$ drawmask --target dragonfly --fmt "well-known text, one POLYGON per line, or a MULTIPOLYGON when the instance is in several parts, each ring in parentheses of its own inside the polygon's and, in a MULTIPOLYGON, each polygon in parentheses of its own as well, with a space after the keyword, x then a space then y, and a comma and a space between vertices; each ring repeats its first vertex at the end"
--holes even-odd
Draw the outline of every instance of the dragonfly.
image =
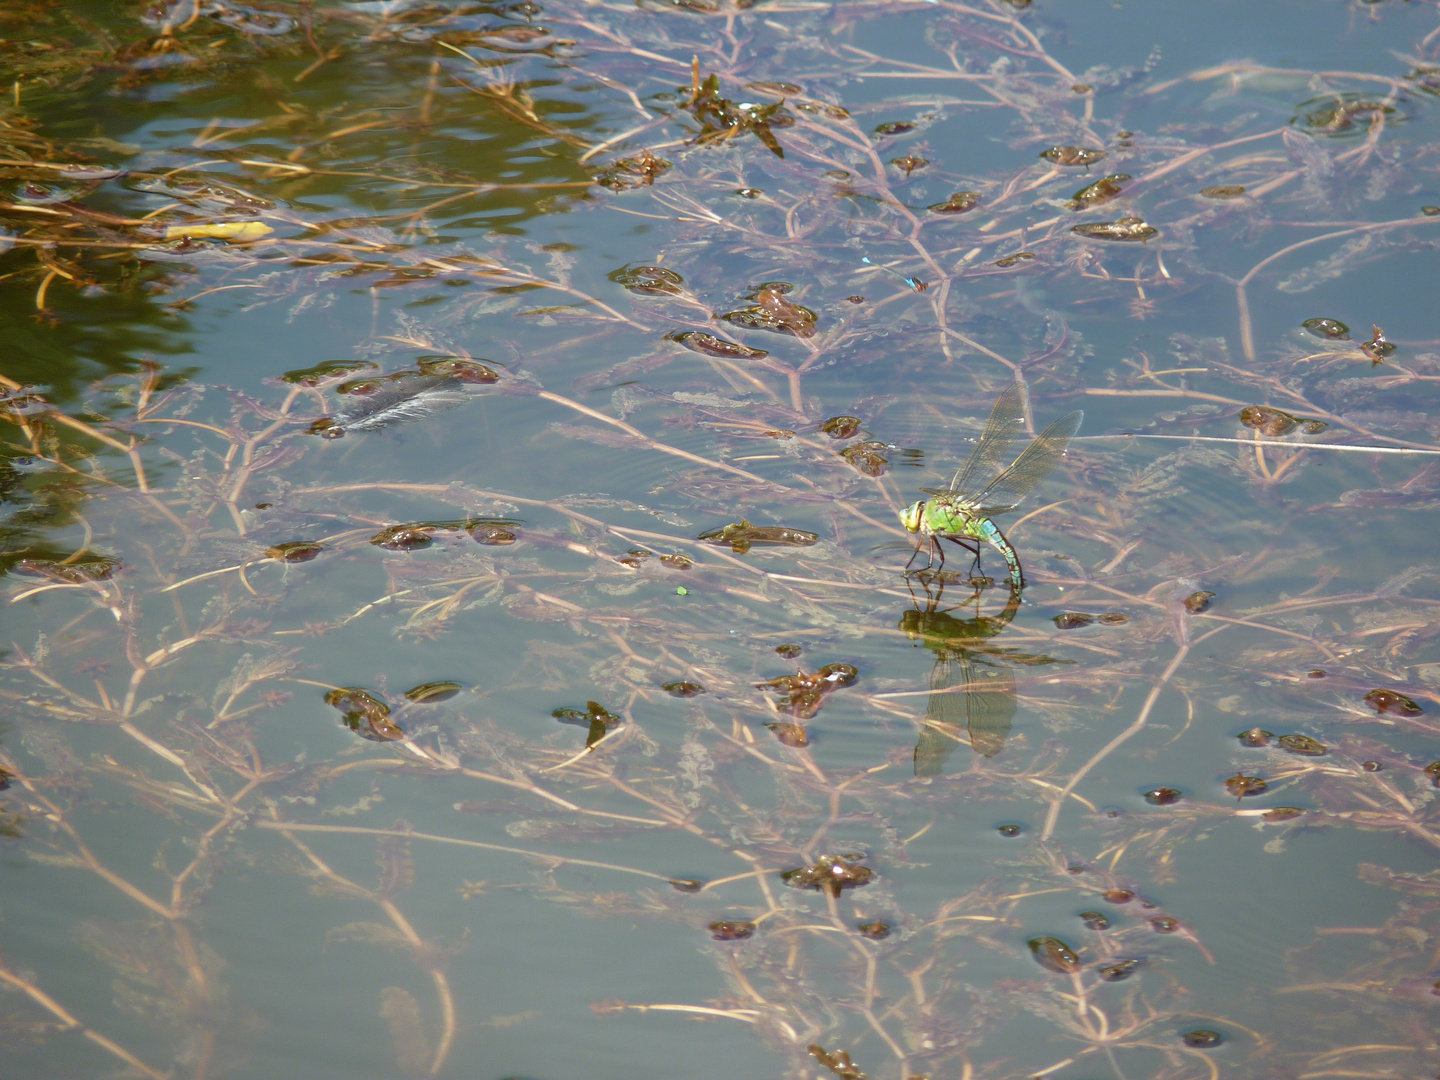
POLYGON ((902 281, 916 292, 922 292, 929 288, 929 283, 916 276, 905 276, 886 266, 874 262, 867 256, 862 256, 861 262, 870 267, 881 270, 902 281))
MULTIPOLYGON (((988 543, 1000 552, 1008 567, 1011 587, 1024 588, 1023 574, 1017 554, 992 519, 1012 510, 1054 470, 1083 420, 1083 411, 1072 411, 1052 422, 1011 464, 996 475, 1023 425, 1025 395, 1021 384, 1015 382, 998 397, 982 435, 947 489, 921 489, 930 499, 914 502, 899 514, 906 531, 925 537, 931 565, 938 550, 942 568, 945 555, 938 541, 948 539, 972 551, 979 558, 981 543, 988 543)), ((920 550, 918 545, 909 563, 913 563, 920 550)))

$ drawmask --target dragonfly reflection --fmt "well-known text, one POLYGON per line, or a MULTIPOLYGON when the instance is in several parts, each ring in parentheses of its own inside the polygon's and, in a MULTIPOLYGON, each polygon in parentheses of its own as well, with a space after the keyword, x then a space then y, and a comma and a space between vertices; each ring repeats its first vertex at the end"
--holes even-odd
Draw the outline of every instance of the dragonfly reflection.
POLYGON ((969 617, 956 616, 963 606, 941 609, 944 581, 942 577, 934 594, 926 588, 926 604, 904 611, 898 624, 900 631, 935 654, 926 715, 914 750, 914 770, 917 777, 939 776, 955 747, 966 742, 974 752, 989 759, 1003 750, 1017 708, 1013 665, 1033 665, 1063 662, 1056 658, 999 647, 991 641, 1013 620, 1021 602, 1021 586, 1008 581, 1008 601, 998 615, 979 614, 980 595, 992 584, 988 579, 971 579, 975 592, 965 603, 975 602, 975 613, 969 617))

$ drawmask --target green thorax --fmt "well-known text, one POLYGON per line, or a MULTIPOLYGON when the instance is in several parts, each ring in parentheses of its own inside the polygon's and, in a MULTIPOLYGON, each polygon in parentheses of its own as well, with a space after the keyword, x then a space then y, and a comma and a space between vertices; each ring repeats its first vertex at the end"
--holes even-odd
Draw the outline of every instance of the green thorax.
POLYGON ((938 497, 914 504, 902 514, 902 520, 909 531, 930 535, 963 537, 983 541, 990 541, 997 530, 993 523, 961 500, 938 497))

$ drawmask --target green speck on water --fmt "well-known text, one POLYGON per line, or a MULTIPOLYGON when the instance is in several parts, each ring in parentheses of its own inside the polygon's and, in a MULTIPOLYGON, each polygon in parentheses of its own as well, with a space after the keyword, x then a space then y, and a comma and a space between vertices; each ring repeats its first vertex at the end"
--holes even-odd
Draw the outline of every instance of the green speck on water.
POLYGON ((676 590, 676 594, 680 596, 685 596, 689 594, 688 589, 684 586, 679 586, 676 590))

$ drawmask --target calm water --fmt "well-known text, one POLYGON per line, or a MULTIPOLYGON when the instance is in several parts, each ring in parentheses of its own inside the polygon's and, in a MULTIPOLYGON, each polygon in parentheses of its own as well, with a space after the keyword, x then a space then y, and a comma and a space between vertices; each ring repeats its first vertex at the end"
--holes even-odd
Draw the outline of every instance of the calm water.
POLYGON ((588 1079, 686 1077, 1423 1077, 1440 1070, 1438 567, 1440 330, 1432 297, 1439 224, 1440 23, 1435 2, 816 2, 804 1, 177 3, 10 4, 0 16, 0 323, 4 330, 0 545, 4 582, 0 956, 6 1076, 588 1079), (1024 569, 1022 593, 993 547, 921 571, 897 512, 951 482, 1003 390, 1024 386, 1021 444, 1070 409, 1086 415, 1062 462, 1001 525, 1024 569))

